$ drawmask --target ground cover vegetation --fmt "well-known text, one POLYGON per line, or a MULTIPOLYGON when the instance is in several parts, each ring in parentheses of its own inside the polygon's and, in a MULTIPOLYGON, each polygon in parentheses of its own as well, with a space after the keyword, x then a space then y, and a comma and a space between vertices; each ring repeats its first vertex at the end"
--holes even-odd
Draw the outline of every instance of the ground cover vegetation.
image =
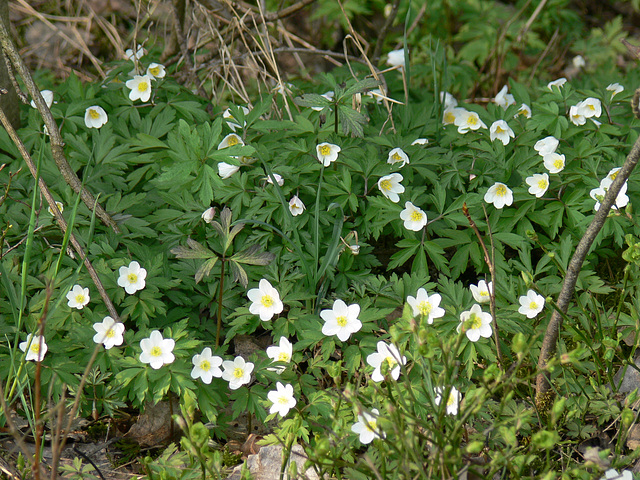
MULTIPOLYGON (((108 13, 87 3, 68 16, 87 23, 93 37, 77 36, 54 57, 38 56, 29 45, 21 49, 32 73, 2 40, 24 96, 17 133, 4 113, 0 133, 0 423, 23 449, 7 459, 15 474, 37 478, 99 478, 100 472, 81 457, 61 468, 58 462, 71 421, 78 415, 115 432, 124 412, 142 412, 161 401, 169 405, 182 438, 140 461, 145 478, 224 478, 232 465, 228 446, 234 421, 263 426, 261 445, 303 446, 309 467, 328 478, 632 478, 637 459, 638 381, 633 379, 640 318, 640 226, 638 222, 637 138, 639 78, 629 22, 639 14, 635 2, 599 6, 558 0, 535 2, 324 1, 259 5, 145 2, 121 5, 125 20, 109 22, 108 13), (42 449, 51 443, 54 460, 42 463, 42 449), (27 431, 17 430, 16 418, 27 419, 27 431), (36 452, 25 446, 27 432, 36 452)), ((20 39, 38 22, 65 22, 57 13, 19 3, 12 9, 13 35, 20 39)))

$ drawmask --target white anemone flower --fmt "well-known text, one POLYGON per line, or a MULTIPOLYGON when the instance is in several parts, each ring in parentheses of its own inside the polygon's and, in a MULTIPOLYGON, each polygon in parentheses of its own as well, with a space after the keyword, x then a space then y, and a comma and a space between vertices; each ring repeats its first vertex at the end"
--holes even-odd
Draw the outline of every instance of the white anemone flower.
POLYGON ((392 344, 388 344, 383 341, 379 341, 377 344, 377 352, 368 355, 366 360, 369 365, 375 369, 370 378, 375 382, 380 382, 384 380, 384 376, 382 374, 382 367, 386 362, 390 376, 395 380, 397 380, 401 372, 401 365, 405 365, 407 360, 405 356, 401 356, 397 347, 392 344))
POLYGON ((550 82, 547 84, 547 88, 552 91, 554 91, 552 87, 556 87, 557 89, 561 89, 567 81, 567 79, 563 77, 562 77, 550 82))
POLYGON ((139 357, 140 362, 150 364, 151 367, 156 370, 162 367, 163 365, 172 363, 176 358, 172 352, 175 346, 175 342, 172 338, 164 339, 161 333, 157 330, 153 330, 148 338, 141 340, 140 345, 142 352, 139 357))
POLYGON ((577 55, 572 59, 572 63, 575 68, 579 70, 586 66, 586 62, 582 55, 577 55))
POLYGON ((458 332, 463 332, 471 342, 477 342, 481 337, 488 338, 492 335, 492 326, 491 328, 492 317, 490 313, 483 312, 479 304, 474 304, 469 311, 462 312, 460 316, 460 323, 457 328, 458 332))
MULTIPOLYGON (((64 205, 62 202, 56 201, 55 202, 55 203, 57 207, 61 214, 64 210, 64 205)), ((47 209, 48 213, 49 213, 54 216, 54 212, 51 206, 48 206, 47 209)))
POLYGON ((134 75, 133 79, 129 80, 125 83, 126 87, 130 89, 129 97, 131 101, 141 100, 143 102, 148 102, 150 98, 152 90, 151 89, 151 85, 152 77, 148 75, 134 75))
MULTIPOLYGON (((227 108, 223 113, 223 119, 225 119, 227 124, 234 133, 238 128, 243 128, 237 123, 235 123, 235 119, 232 114, 230 108, 227 108)), ((240 106, 245 116, 250 113, 250 109, 244 106, 240 106)), ((246 126, 246 120, 243 124, 243 127, 246 126)))
POLYGON ((410 162, 408 155, 400 148, 394 148, 389 152, 388 157, 387 163, 393 165, 400 163, 399 168, 403 167, 410 162))
POLYGON ((149 75, 152 79, 164 78, 166 74, 166 71, 164 65, 156 63, 151 63, 147 69, 145 74, 149 75))
POLYGON ((223 179, 227 179, 239 171, 240 166, 231 164, 224 162, 219 162, 217 166, 219 176, 223 179))
POLYGON ((229 387, 231 390, 235 390, 246 384, 249 384, 251 380, 251 374, 254 368, 254 364, 250 362, 246 362, 242 357, 238 356, 232 361, 228 360, 222 362, 224 370, 221 378, 229 382, 229 387))
MULTIPOLYGON (((455 387, 451 387, 449 394, 449 397, 446 403, 446 413, 449 415, 457 415, 459 407, 459 403, 461 399, 461 395, 459 391, 455 387)), ((444 389, 440 387, 436 387, 435 390, 436 395, 435 400, 436 405, 440 405, 441 400, 444 393, 444 389)))
POLYGON ((144 289, 146 284, 145 281, 147 273, 146 269, 142 268, 137 261, 131 261, 128 267, 124 266, 120 267, 119 272, 119 277, 117 282, 119 286, 123 287, 128 294, 132 294, 139 290, 144 289))
POLYGON ((379 411, 375 408, 370 412, 372 413, 364 412, 358 415, 358 421, 351 428, 352 432, 356 433, 359 437, 359 441, 363 444, 369 444, 376 438, 384 439, 386 435, 377 425, 377 419, 379 416, 379 411))
POLYGON ((509 143, 511 138, 515 138, 515 134, 509 126, 506 121, 502 120, 497 120, 491 125, 490 130, 490 138, 492 142, 497 139, 501 141, 505 146, 509 143))
POLYGON ((293 386, 290 384, 283 385, 280 381, 276 383, 276 390, 269 391, 267 395, 268 400, 272 402, 269 413, 271 414, 278 413, 281 417, 285 417, 291 409, 295 406, 297 402, 294 396, 293 386))
POLYGON ((484 196, 484 201, 488 203, 492 203, 495 208, 501 209, 505 206, 510 206, 513 202, 513 194, 511 190, 503 183, 497 182, 491 187, 490 187, 484 196))
POLYGON ((191 378, 195 379, 200 378, 204 384, 210 384, 213 378, 214 377, 218 378, 222 377, 222 371, 220 367, 224 361, 221 357, 212 355, 211 347, 205 347, 201 353, 193 356, 192 359, 193 368, 191 372, 191 378))
POLYGON ((124 340, 123 334, 124 336, 125 327, 123 323, 115 321, 111 316, 105 316, 102 322, 93 323, 93 327, 96 332, 92 340, 97 344, 103 344, 105 349, 111 349, 112 347, 121 345, 124 340))
POLYGON ((532 114, 532 110, 531 109, 528 105, 523 103, 520 107, 518 111, 514 116, 515 119, 519 116, 523 116, 528 119, 531 118, 532 114))
POLYGON ((389 52, 388 54, 386 63, 393 67, 405 67, 405 54, 404 49, 394 50, 389 52))
POLYGON ((543 296, 538 294, 533 290, 529 289, 526 295, 519 297, 520 306, 518 310, 519 313, 531 319, 538 315, 544 308, 545 300, 543 296))
POLYGON ((538 198, 542 197, 545 194, 549 187, 549 179, 548 174, 544 173, 540 174, 535 174, 526 178, 525 181, 529 186, 528 192, 538 198))
MULTIPOLYGON (((42 90, 40 93, 48 108, 52 107, 54 95, 53 91, 49 90, 42 90)), ((30 104, 32 108, 38 109, 37 108, 37 107, 34 100, 31 100, 30 104)))
MULTIPOLYGON (((281 335, 278 346, 271 346, 266 349, 266 353, 268 357, 272 359, 273 362, 290 363, 292 356, 292 350, 293 344, 285 337, 281 335)), ((273 371, 280 374, 285 370, 285 366, 279 366, 277 367, 269 367, 268 370, 273 371)))
POLYGON ((231 133, 223 138, 223 139, 218 146, 218 150, 220 150, 228 147, 232 147, 237 145, 244 146, 244 142, 241 137, 240 137, 234 133, 231 133))
POLYGON ((428 145, 429 143, 428 139, 424 138, 418 138, 411 143, 412 146, 419 145, 428 145))
POLYGON ((405 189, 401 183, 403 179, 402 175, 398 173, 394 173, 389 175, 381 177, 378 182, 378 186, 383 195, 396 204, 399 200, 399 194, 404 193, 405 189))
POLYGON ((534 148, 539 154, 539 155, 544 157, 546 155, 555 152, 559 144, 559 140, 552 136, 548 136, 536 142, 534 148))
POLYGON ((606 471, 604 476, 599 480, 633 480, 633 475, 632 471, 628 470, 623 470, 621 473, 614 469, 610 469, 606 471))
POLYGON ((265 279, 261 279, 258 288, 250 289, 247 293, 248 298, 252 303, 249 309, 250 313, 257 315, 259 315, 262 321, 268 321, 272 319, 274 315, 280 314, 283 310, 283 304, 280 299, 278 291, 271 285, 269 281, 265 279))
POLYGON ((103 108, 99 106, 91 106, 86 109, 84 119, 86 128, 99 128, 108 122, 108 118, 107 114, 103 108))
POLYGON ((451 94, 447 92, 441 91, 440 94, 440 100, 443 104, 445 110, 457 107, 458 103, 454 96, 451 94))
POLYGON ((74 285, 72 289, 67 293, 66 297, 68 300, 68 306, 71 308, 82 309, 90 302, 89 288, 84 288, 79 285, 74 285))
POLYGON ((317 145, 316 149, 318 161, 326 167, 327 167, 333 162, 337 160, 338 155, 341 150, 340 146, 328 143, 325 142, 317 145))
POLYGON ((569 117, 571 121, 574 125, 579 126, 584 125, 586 122, 586 117, 583 116, 585 115, 580 114, 578 110, 578 105, 570 106, 569 117))
POLYGON ((26 341, 20 343, 19 347, 21 351, 26 352, 25 361, 34 361, 41 362, 48 350, 48 346, 45 342, 44 336, 28 334, 26 341))
POLYGON ((142 58, 144 56, 145 52, 144 47, 143 49, 142 45, 138 44, 137 49, 134 53, 133 49, 127 49, 125 52, 125 57, 129 60, 134 60, 134 58, 138 60, 142 58))
POLYGON ((508 93, 508 86, 504 85, 503 87, 494 99, 494 102, 501 107, 506 110, 510 105, 515 105, 515 99, 513 95, 508 93))
POLYGON ((476 302, 481 303, 486 303, 490 302, 490 290, 492 287, 492 281, 487 284, 485 280, 479 280, 477 285, 471 284, 469 286, 473 297, 476 302))
POLYGON ((454 123, 458 128, 458 132, 461 134, 465 134, 472 130, 474 131, 482 128, 486 129, 487 127, 476 112, 469 111, 465 111, 456 116, 454 123))
MULTIPOLYGON (((283 186, 284 184, 284 178, 280 175, 276 173, 272 172, 271 174, 279 186, 283 186)), ((264 178, 269 184, 273 184, 273 180, 272 180, 271 176, 268 176, 264 178)))
POLYGON ((465 108, 459 107, 449 107, 444 110, 443 115, 443 124, 446 125, 455 124, 457 118, 464 114, 469 113, 465 108))
POLYGON ((325 322, 322 328, 322 333, 327 336, 337 335, 338 339, 344 342, 348 340, 352 334, 357 332, 361 329, 362 325, 361 321, 357 318, 360 312, 360 306, 357 304, 346 305, 344 301, 337 299, 334 303, 332 309, 325 309, 320 312, 320 316, 325 322))
POLYGON ((585 117, 586 118, 596 117, 600 117, 602 112, 601 102, 598 98, 589 97, 582 101, 577 104, 576 107, 577 114, 585 117))
MULTIPOLYGON (((590 190, 590 197, 597 201, 594 207, 595 211, 599 210, 601 203, 610 187, 613 182, 612 178, 606 177, 600 182, 600 187, 590 190)), ((623 208, 629 203, 629 198, 626 194, 627 190, 627 182, 625 182, 621 188, 611 208, 615 210, 623 208)))
POLYGON ((405 209, 401 211, 400 216, 401 220, 403 220, 405 228, 412 231, 420 231, 427 223, 427 216, 425 212, 411 203, 407 201, 405 204, 405 209))
POLYGON ((411 306, 414 316, 420 315, 424 317, 428 324, 433 324, 434 319, 443 317, 446 313, 444 309, 439 306, 441 301, 441 295, 437 293, 430 295, 429 296, 425 288, 420 288, 417 292, 416 297, 410 296, 407 297, 407 303, 411 306))
POLYGON ((303 213, 306 208, 304 204, 297 195, 295 195, 290 199, 289 204, 289 209, 292 215, 293 216, 297 216, 303 213))
POLYGON ((611 92, 611 100, 617 94, 622 92, 623 90, 624 92, 624 87, 618 83, 610 83, 606 88, 606 90, 611 92))
POLYGON ((550 173, 555 174, 560 172, 564 169, 565 165, 565 155, 556 153, 556 152, 545 155, 543 158, 543 162, 544 166, 550 173))
POLYGON ((215 213, 215 207, 211 207, 207 209, 202 213, 201 218, 207 223, 211 223, 214 217, 215 213))

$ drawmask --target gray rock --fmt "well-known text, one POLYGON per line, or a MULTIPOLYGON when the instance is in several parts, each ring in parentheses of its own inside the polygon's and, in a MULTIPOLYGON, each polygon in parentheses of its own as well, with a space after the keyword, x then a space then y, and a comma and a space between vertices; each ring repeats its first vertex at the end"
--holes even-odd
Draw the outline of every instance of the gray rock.
MULTIPOLYGON (((257 454, 249 455, 246 462, 246 467, 250 472, 254 480, 279 480, 283 458, 283 447, 279 445, 263 446, 257 454)), ((318 475, 312 468, 308 469, 304 472, 304 467, 307 457, 303 449, 299 444, 292 447, 291 453, 283 480, 290 480, 298 479, 303 480, 320 480, 318 475), (288 473, 292 460, 296 463, 298 474, 294 477, 289 477, 288 473)), ((243 465, 236 466, 231 475, 225 480, 240 480, 243 465)))

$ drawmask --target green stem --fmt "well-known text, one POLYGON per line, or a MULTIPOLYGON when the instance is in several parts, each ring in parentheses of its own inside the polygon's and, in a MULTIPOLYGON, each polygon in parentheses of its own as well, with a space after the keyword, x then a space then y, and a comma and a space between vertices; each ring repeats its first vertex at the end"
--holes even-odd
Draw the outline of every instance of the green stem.
POLYGON ((223 296, 224 280, 226 257, 223 255, 221 259, 221 270, 219 286, 218 305, 217 318, 216 341, 216 347, 220 346, 220 339, 222 320, 222 306, 223 296))

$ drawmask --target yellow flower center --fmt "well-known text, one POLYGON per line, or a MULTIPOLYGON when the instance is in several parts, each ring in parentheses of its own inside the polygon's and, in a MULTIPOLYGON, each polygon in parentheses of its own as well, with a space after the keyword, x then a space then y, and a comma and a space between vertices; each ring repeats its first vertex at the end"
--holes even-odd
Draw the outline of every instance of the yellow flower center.
POLYGON ((338 316, 336 319, 336 323, 341 327, 343 327, 347 325, 348 321, 347 317, 343 316, 338 316))
POLYGON ((115 337, 115 331, 112 329, 110 329, 105 332, 105 337, 107 338, 111 338, 115 337))
POLYGON ((390 181, 388 180, 383 180, 380 184, 381 189, 386 191, 390 190, 392 185, 390 181))
POLYGON ((482 297, 489 297, 489 293, 488 290, 483 290, 479 292, 479 295, 482 297))
POLYGON ((268 308, 269 307, 273 306, 274 302, 272 297, 268 295, 263 295, 261 299, 261 303, 263 306, 268 308))
POLYGON ((208 371, 211 369, 211 365, 209 361, 205 360, 200 363, 200 368, 204 371, 208 371))
POLYGON ((147 82, 143 81, 138 84, 138 91, 142 93, 142 92, 146 92, 149 88, 149 84, 147 82))
POLYGON ((419 211, 415 210, 413 211, 412 211, 410 215, 410 219, 415 222, 418 222, 422 220, 423 216, 419 211))
POLYGON ((38 341, 33 341, 30 348, 30 351, 36 354, 39 354, 40 350, 40 345, 38 341))
POLYGON ((158 76, 160 73, 160 68, 158 67, 152 67, 154 68, 150 68, 149 71, 153 76, 158 76))
POLYGON ((78 304, 80 304, 84 303, 85 298, 83 294, 78 294, 80 295, 76 295, 75 299, 78 304))
POLYGON ((398 363, 395 358, 391 356, 387 356, 385 359, 388 365, 390 370, 398 363))
POLYGON ((507 188, 503 185, 500 185, 496 188, 495 193, 496 195, 500 197, 502 197, 506 196, 507 192, 507 188))
POLYGON ((454 123, 455 121, 455 115, 453 112, 449 111, 444 114, 444 123, 449 124, 454 123))
POLYGON ((322 145, 319 147, 319 151, 321 155, 325 156, 330 154, 331 152, 331 150, 329 146, 327 145, 322 145))
POLYGON ((449 396, 449 398, 447 402, 447 406, 452 406, 455 402, 455 395, 454 397, 453 392, 451 392, 449 396))
POLYGON ((98 119, 100 118, 100 114, 97 110, 93 109, 89 109, 89 115, 93 120, 98 119))
POLYGON ((244 375, 244 370, 241 368, 236 367, 233 372, 233 376, 236 378, 242 378, 244 375))
POLYGON ((496 134, 500 134, 505 132, 505 130, 503 130, 500 126, 496 126, 496 134))
POLYGON ((228 140, 228 146, 234 146, 238 144, 239 144, 238 138, 235 136, 230 136, 228 140))
POLYGON ((368 430, 375 433, 376 431, 377 425, 377 421, 375 420, 367 420, 369 421, 365 421, 365 426, 367 429, 368 430))
POLYGON ((588 107, 591 111, 595 111, 595 106, 591 104, 589 104, 588 107))
POLYGON ((283 404, 287 404, 288 402, 288 398, 285 396, 283 395, 278 398, 278 403, 283 404))
POLYGON ((471 114, 468 118, 467 122, 470 126, 474 126, 478 123, 478 119, 476 116, 472 115, 471 114))
POLYGON ((162 350, 159 346, 155 346, 151 348, 150 355, 154 357, 158 357, 162 355, 162 350))
POLYGON ((548 184, 548 182, 544 179, 542 179, 538 181, 538 188, 542 190, 547 188, 548 184))
POLYGON ((482 326, 482 322, 480 318, 477 314, 473 313, 471 313, 470 317, 464 322, 464 326, 465 330, 474 330, 479 328, 482 326))
POLYGON ((614 172, 608 177, 612 180, 615 180, 619 172, 619 170, 618 170, 614 172))
POLYGON ((134 273, 129 273, 127 276, 128 281, 133 284, 137 282, 138 280, 138 275, 134 273))
POLYGON ((526 116, 528 112, 525 108, 521 108, 518 112, 519 115, 524 115, 526 116))
POLYGON ((284 352, 280 352, 278 355, 277 360, 283 362, 288 362, 290 359, 290 355, 284 352))
POLYGON ((392 156, 392 160, 397 161, 395 162, 403 160, 402 159, 402 158, 396 151, 392 156))
POLYGON ((529 308, 532 310, 536 310, 538 308, 538 304, 534 301, 532 301, 531 303, 530 301, 529 308))
POLYGON ((429 315, 432 309, 432 307, 431 303, 427 301, 423 301, 418 304, 418 309, 421 315, 429 315))
POLYGON ((555 168, 559 169, 563 167, 564 164, 561 158, 559 158, 555 160, 553 164, 555 168))

